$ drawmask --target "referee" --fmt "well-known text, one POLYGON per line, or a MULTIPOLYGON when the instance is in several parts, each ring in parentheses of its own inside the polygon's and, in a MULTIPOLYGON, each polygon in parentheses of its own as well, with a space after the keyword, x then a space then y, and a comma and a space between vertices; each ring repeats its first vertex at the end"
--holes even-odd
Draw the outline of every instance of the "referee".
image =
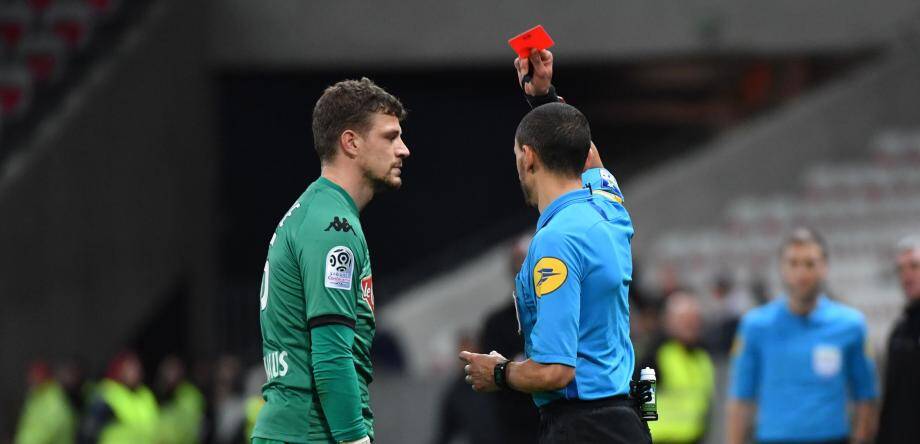
POLYGON ((628 291, 632 269, 630 242, 633 232, 632 223, 619 195, 583 188, 582 177, 591 145, 590 129, 586 117, 574 107, 561 103, 548 103, 535 108, 524 117, 517 128, 514 147, 517 169, 526 202, 540 210, 537 230, 515 284, 515 298, 527 360, 512 363, 495 351, 488 355, 460 352, 460 358, 466 362, 467 381, 479 392, 509 389, 531 393, 541 415, 539 443, 650 443, 651 439, 647 426, 641 421, 629 394, 635 356, 629 336, 628 291))
POLYGON ((867 444, 872 442, 876 412, 875 401, 878 396, 874 364, 868 356, 867 328, 864 316, 856 310, 829 298, 824 290, 827 271, 827 245, 822 236, 812 229, 801 227, 790 232, 780 249, 781 273, 787 293, 768 304, 750 311, 742 318, 732 350, 732 381, 729 390, 727 444, 744 444, 753 425, 755 442, 778 444, 812 443, 817 444, 867 444))

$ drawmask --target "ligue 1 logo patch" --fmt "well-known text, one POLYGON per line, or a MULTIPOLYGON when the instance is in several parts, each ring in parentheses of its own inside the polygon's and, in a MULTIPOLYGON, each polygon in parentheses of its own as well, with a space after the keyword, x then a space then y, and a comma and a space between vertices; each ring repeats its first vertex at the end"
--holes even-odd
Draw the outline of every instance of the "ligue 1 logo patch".
POLYGON ((352 250, 345 246, 338 246, 331 249, 327 255, 326 259, 325 276, 325 287, 328 288, 344 290, 351 290, 354 265, 354 256, 352 250))

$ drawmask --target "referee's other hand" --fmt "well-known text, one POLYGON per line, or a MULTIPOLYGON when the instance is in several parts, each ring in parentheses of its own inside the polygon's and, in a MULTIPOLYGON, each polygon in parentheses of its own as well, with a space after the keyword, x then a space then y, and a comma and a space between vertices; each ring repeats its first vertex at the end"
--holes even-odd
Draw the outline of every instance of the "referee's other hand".
POLYGON ((465 377, 465 381, 472 386, 473 390, 477 392, 490 392, 499 390, 494 381, 494 369, 497 364, 507 361, 505 357, 494 351, 487 355, 483 354, 473 353, 464 350, 460 352, 459 356, 460 360, 468 364, 464 367, 465 377))

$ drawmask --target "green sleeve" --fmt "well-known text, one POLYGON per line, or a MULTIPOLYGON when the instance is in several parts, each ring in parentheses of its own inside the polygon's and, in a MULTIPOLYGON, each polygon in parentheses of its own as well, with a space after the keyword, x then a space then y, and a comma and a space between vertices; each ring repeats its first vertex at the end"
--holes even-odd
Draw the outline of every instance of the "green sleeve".
POLYGON ((352 351, 354 340, 354 330, 346 326, 338 324, 327 324, 311 330, 313 376, 315 381, 315 387, 332 434, 337 442, 359 440, 368 434, 363 420, 362 405, 352 351))
POLYGON ((303 233, 299 236, 299 247, 300 271, 304 288, 306 318, 311 327, 315 326, 317 317, 328 317, 346 318, 346 324, 353 325, 356 318, 356 305, 359 298, 360 284, 356 283, 362 270, 362 261, 360 245, 354 233, 319 232, 303 233))

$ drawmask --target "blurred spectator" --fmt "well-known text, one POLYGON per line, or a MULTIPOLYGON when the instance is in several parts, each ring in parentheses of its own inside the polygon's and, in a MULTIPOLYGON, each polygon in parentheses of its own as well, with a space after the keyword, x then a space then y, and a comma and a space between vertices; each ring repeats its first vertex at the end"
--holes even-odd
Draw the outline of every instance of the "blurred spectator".
POLYGON ((761 306, 767 304, 770 300, 766 280, 762 277, 755 277, 750 284, 750 290, 755 306, 761 306))
MULTIPOLYGON (((82 417, 86 406, 87 401, 91 393, 91 389, 90 385, 86 380, 85 368, 77 358, 70 358, 62 362, 57 368, 55 372, 57 381, 59 382, 66 395, 69 402, 77 418, 82 417)), ((75 421, 75 428, 77 424, 75 421)))
POLYGON ((392 332, 378 330, 375 335, 371 355, 375 373, 388 371, 401 372, 405 370, 406 361, 397 339, 392 332))
POLYGON ((733 349, 732 378, 727 423, 727 443, 744 444, 756 414, 755 439, 761 442, 869 443, 873 437, 877 390, 874 366, 866 352, 867 330, 864 316, 857 311, 827 297, 824 286, 827 270, 827 247, 822 237, 812 229, 798 228, 791 232, 782 245, 780 254, 782 279, 788 295, 749 312, 743 317, 733 349), (848 397, 855 402, 853 426, 851 431, 847 405, 848 397))
POLYGON ((733 283, 732 278, 728 274, 722 273, 716 277, 712 294, 715 305, 707 328, 705 341, 710 350, 720 356, 726 355, 729 350, 742 314, 746 308, 746 297, 733 283))
POLYGON ((196 358, 190 361, 190 367, 189 376, 192 384, 199 388, 205 399, 205 413, 202 419, 201 432, 201 440, 205 443, 210 443, 214 442, 213 436, 215 419, 214 421, 215 414, 213 402, 214 361, 205 357, 198 355, 196 358))
POLYGON ((637 299, 638 304, 631 304, 630 308, 631 312, 631 335, 634 347, 635 356, 639 357, 648 355, 656 345, 657 336, 661 328, 661 314, 664 298, 656 297, 647 297, 642 299, 637 299))
POLYGON ((654 338, 654 334, 658 331, 661 299, 653 296, 644 283, 645 274, 642 270, 639 260, 634 255, 633 262, 633 279, 629 286, 630 335, 636 357, 646 356, 654 338))
POLYGON ((695 297, 687 293, 679 292, 669 296, 665 302, 664 325, 664 335, 659 337, 637 368, 637 378, 639 369, 649 367, 657 369, 657 404, 660 420, 649 423, 654 443, 696 443, 701 441, 708 428, 708 422, 715 382, 713 364, 708 354, 700 345, 702 322, 700 303, 695 297))
POLYGON ((246 397, 245 406, 245 426, 242 443, 249 443, 259 413, 265 402, 263 397, 261 388, 266 382, 266 376, 264 367, 260 365, 256 365, 248 371, 244 388, 246 397))
MULTIPOLYGON (((493 420, 497 422, 493 439, 503 443, 536 443, 539 429, 539 414, 530 395, 515 391, 505 390, 484 398, 491 404, 496 415, 493 420)), ((483 327, 480 339, 480 349, 484 352, 495 350, 507 352, 510 359, 517 361, 524 360, 524 342, 519 332, 518 316, 514 300, 509 293, 507 303, 489 315, 483 327)), ((513 278, 519 271, 528 251, 532 235, 526 235, 519 238, 511 248, 509 259, 509 271, 512 278, 510 282, 514 282, 513 278)), ((470 391, 468 386, 465 390, 470 391)))
POLYGON ((14 440, 14 444, 69 444, 74 442, 76 433, 77 412, 72 406, 64 389, 52 376, 48 365, 43 362, 36 362, 30 366, 27 376, 27 382, 29 389, 14 440))
POLYGON ((143 369, 140 361, 135 353, 127 351, 119 354, 110 362, 105 378, 98 386, 83 423, 80 439, 82 443, 119 444, 127 443, 144 444, 155 442, 159 411, 154 394, 143 383, 143 369))
POLYGON ((680 278, 677 268, 671 264, 665 264, 657 269, 656 277, 656 281, 660 295, 668 295, 676 293, 680 290, 680 278))
MULTIPOLYGON (((475 444, 483 444, 505 442, 496 435, 501 432, 496 429, 494 420, 495 414, 487 397, 481 396, 474 392, 464 380, 463 362, 458 361, 457 372, 452 382, 442 397, 438 415, 439 421, 433 442, 437 444, 462 443, 475 444)), ((457 350, 478 350, 471 334, 464 332, 459 335, 457 350)))
POLYGON ((204 398, 200 391, 186 379, 186 372, 184 363, 177 356, 167 356, 160 364, 157 377, 156 392, 160 405, 159 425, 157 431, 157 444, 192 444, 200 441, 202 430, 201 430, 205 409, 205 403, 204 398))
POLYGON ((885 374, 885 385, 878 440, 878 444, 916 443, 920 438, 920 408, 916 402, 920 397, 920 331, 920 237, 914 237, 903 240, 898 246, 897 257, 897 267, 901 285, 908 302, 904 313, 895 326, 889 338, 887 350, 887 364, 885 374))
POLYGON ((239 444, 245 429, 245 399, 242 393, 242 384, 241 365, 238 358, 230 355, 220 357, 216 365, 212 400, 214 412, 214 433, 212 434, 214 442, 220 444, 239 444))

